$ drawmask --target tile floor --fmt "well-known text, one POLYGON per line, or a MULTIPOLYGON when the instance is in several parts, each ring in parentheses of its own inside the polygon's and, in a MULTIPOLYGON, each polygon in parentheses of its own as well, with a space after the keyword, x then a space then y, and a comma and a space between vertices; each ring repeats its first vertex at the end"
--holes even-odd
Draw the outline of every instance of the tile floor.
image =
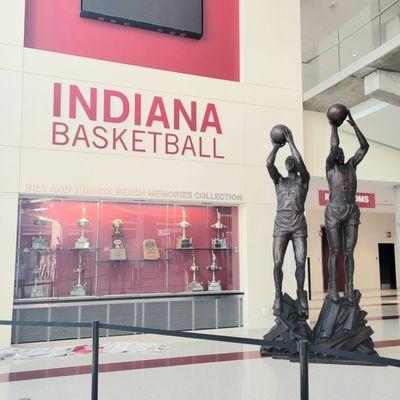
MULTIPOLYGON (((163 351, 130 354, 100 355, 101 371, 99 381, 99 400, 139 399, 154 400, 206 399, 211 400, 223 399, 236 400, 290 400, 299 399, 299 365, 258 356, 258 348, 253 346, 149 335, 136 335, 101 339, 101 341, 142 341, 163 344, 169 347, 163 351)), ((90 399, 90 370, 91 354, 48 359, 15 361, 7 360, 0 361, 0 400, 85 400, 90 399)), ((352 399, 399 400, 398 385, 400 378, 400 368, 384 367, 371 367, 310 364, 310 398, 314 400, 352 399)), ((362 306, 367 311, 371 326, 375 332, 373 337, 380 355, 400 359, 400 322, 399 315, 400 291, 369 291, 363 293, 362 306)), ((207 333, 260 338, 269 327, 264 330, 248 330, 241 328, 208 331, 207 333)), ((90 343, 90 340, 81 340, 22 345, 18 347, 38 347, 90 343)), ((319 294, 311 303, 311 322, 316 320, 323 296, 319 294)))

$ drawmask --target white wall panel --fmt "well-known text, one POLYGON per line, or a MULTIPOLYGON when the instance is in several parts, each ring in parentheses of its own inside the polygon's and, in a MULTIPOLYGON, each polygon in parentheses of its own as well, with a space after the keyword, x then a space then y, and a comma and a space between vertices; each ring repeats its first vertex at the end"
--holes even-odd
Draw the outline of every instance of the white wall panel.
POLYGON ((239 102, 243 102, 243 89, 240 83, 172 72, 91 59, 86 58, 25 48, 24 53, 24 70, 28 72, 75 80, 81 80, 96 83, 119 86, 130 86, 145 90, 154 90, 161 93, 168 93, 217 99, 239 102))
MULTIPOLYGON (((107 156, 95 154, 61 151, 51 151, 23 148, 21 154, 21 169, 20 192, 25 193, 72 195, 78 196, 87 195, 98 197, 118 197, 130 199, 138 197, 133 194, 140 190, 156 190, 194 192, 244 194, 244 170, 241 166, 233 165, 220 165, 217 169, 213 163, 203 163, 175 161, 169 161, 167 169, 164 161, 157 159, 141 159, 111 155, 107 156)), ((229 202, 225 199, 204 199, 200 197, 191 199, 200 202, 208 201, 229 202)))
POLYGON ((0 43, 0 68, 3 69, 13 70, 17 71, 22 70, 23 62, 23 49, 22 47, 0 43))
POLYGON ((18 46, 23 46, 24 40, 24 30, 25 0, 6 0, 1 2, 1 9, 3 18, 0 27, 0 43, 10 44, 18 46))
POLYGON ((0 145, 0 192, 18 192, 19 174, 19 162, 20 156, 19 149, 15 147, 3 146, 0 145))
POLYGON ((0 145, 18 146, 20 142, 21 110, 22 96, 22 73, 16 71, 0 70, 0 92, 1 118, 0 141, 0 145))
POLYGON ((286 1, 276 0, 252 0, 243 2, 242 24, 244 45, 243 54, 244 58, 242 75, 246 83, 260 84, 273 87, 293 89, 301 91, 301 66, 300 0, 290 0, 286 1))
MULTIPOLYGON (((1 306, 0 309, 0 319, 8 320, 12 318, 12 311, 14 288, 15 254, 15 249, 17 226, 17 217, 18 197, 17 193, 0 193, 0 217, 1 225, 0 234, 1 264, 0 299, 1 306)), ((0 348, 10 346, 11 328, 0 326, 0 348)))

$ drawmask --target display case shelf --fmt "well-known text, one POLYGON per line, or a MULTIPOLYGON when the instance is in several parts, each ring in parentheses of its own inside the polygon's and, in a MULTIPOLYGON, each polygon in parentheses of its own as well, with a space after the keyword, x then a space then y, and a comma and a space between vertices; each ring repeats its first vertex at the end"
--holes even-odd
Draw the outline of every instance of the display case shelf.
POLYGON ((86 290, 85 296, 145 295, 155 293, 180 293, 185 291, 193 279, 192 269, 194 261, 198 267, 197 279, 205 283, 212 278, 208 268, 211 262, 211 252, 215 253, 216 263, 219 267, 216 279, 221 281, 222 290, 239 290, 238 225, 238 207, 203 205, 124 203, 98 200, 37 197, 22 196, 20 200, 15 282, 15 299, 31 299, 32 285, 36 278, 38 285, 43 285, 44 297, 61 298, 71 296, 71 290, 80 279, 86 290), (175 248, 177 241, 186 235, 193 238, 195 248, 175 248), (226 240, 228 248, 213 248, 210 242, 219 235, 226 240), (110 250, 121 248, 126 260, 110 260, 110 250), (75 249, 75 243, 80 237, 82 243, 90 243, 91 248, 75 249), (39 238, 43 240, 43 249, 33 247, 39 238), (161 258, 148 259, 153 256, 161 258))
POLYGON ((96 263, 131 263, 150 262, 154 262, 152 263, 161 262, 169 262, 174 260, 171 258, 163 258, 161 259, 156 259, 152 260, 148 259, 136 259, 128 260, 130 259, 122 260, 97 260, 96 263))
POLYGON ((188 250, 197 251, 215 251, 213 250, 222 251, 233 251, 237 252, 239 250, 236 248, 168 248, 170 249, 165 249, 165 251, 190 251, 188 250))

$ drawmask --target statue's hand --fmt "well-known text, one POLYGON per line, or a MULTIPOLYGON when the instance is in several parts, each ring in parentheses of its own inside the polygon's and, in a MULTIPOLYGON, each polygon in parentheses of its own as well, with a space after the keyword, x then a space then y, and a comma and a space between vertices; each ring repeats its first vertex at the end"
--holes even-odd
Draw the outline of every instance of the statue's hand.
POLYGON ((355 126, 356 124, 352 116, 350 111, 348 111, 348 119, 347 121, 351 126, 355 126))
POLYGON ((290 143, 291 142, 293 142, 293 136, 291 131, 289 130, 291 129, 284 129, 284 131, 283 131, 286 141, 290 143))

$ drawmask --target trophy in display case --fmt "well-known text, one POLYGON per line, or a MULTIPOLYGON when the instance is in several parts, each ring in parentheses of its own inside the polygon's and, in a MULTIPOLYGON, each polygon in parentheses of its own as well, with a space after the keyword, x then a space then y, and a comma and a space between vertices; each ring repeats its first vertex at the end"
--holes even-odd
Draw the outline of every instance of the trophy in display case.
POLYGON ((196 265, 195 256, 193 251, 192 263, 189 267, 189 269, 192 273, 192 281, 188 283, 186 290, 187 291, 196 292, 200 291, 204 291, 203 283, 196 280, 196 274, 200 269, 200 267, 196 265))
POLYGON ((40 265, 41 255, 40 251, 39 250, 35 256, 35 266, 33 270, 32 271, 34 279, 34 285, 33 285, 30 297, 35 298, 44 297, 44 292, 43 287, 38 285, 39 281, 42 271, 42 269, 40 265))
POLYGON ((221 291, 221 282, 216 280, 216 272, 222 269, 221 267, 216 264, 216 256, 214 252, 212 252, 212 264, 206 268, 208 270, 212 272, 212 280, 208 282, 208 291, 221 291))
POLYGON ((218 208, 217 211, 217 222, 210 226, 213 228, 217 230, 217 237, 212 239, 211 242, 211 247, 215 249, 226 249, 227 247, 227 240, 225 236, 225 233, 221 231, 227 227, 221 222, 221 213, 220 215, 218 208))
POLYGON ((86 217, 86 210, 84 206, 82 204, 82 216, 78 221, 77 223, 81 230, 81 236, 76 240, 74 245, 74 249, 89 249, 90 247, 90 243, 89 239, 85 237, 85 229, 89 224, 89 222, 86 217))
POLYGON ((46 221, 41 214, 32 223, 38 227, 38 234, 32 237, 32 241, 31 250, 35 253, 33 254, 34 260, 34 267, 32 271, 33 276, 34 280, 32 289, 30 297, 35 298, 44 297, 44 291, 42 286, 39 286, 39 281, 42 274, 41 259, 42 261, 42 251, 49 250, 48 240, 42 235, 42 226, 46 225, 46 221))
POLYGON ((160 258, 160 254, 156 241, 153 239, 145 239, 143 242, 143 256, 144 260, 159 260, 160 258))
POLYGON ((124 235, 121 230, 123 224, 121 219, 115 219, 112 224, 113 230, 111 241, 111 245, 109 257, 110 261, 122 261, 127 259, 125 246, 124 239, 124 235))
POLYGON ((182 212, 182 221, 178 224, 182 229, 182 236, 180 236, 177 240, 176 248, 192 248, 193 246, 192 242, 192 238, 188 238, 186 235, 186 229, 192 225, 187 221, 186 220, 186 213, 185 209, 181 206, 182 212))
POLYGON ((83 266, 83 262, 81 252, 78 252, 78 260, 79 260, 77 268, 73 271, 78 274, 77 275, 77 282, 72 288, 70 294, 72 296, 85 296, 86 294, 86 284, 82 282, 82 276, 85 270, 83 266))

